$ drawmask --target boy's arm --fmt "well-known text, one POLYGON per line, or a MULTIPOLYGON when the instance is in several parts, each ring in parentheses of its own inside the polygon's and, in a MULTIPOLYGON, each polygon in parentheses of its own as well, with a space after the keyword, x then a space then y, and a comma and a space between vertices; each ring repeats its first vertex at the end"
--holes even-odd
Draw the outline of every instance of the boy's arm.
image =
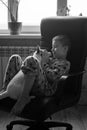
POLYGON ((54 80, 57 78, 62 76, 63 75, 67 74, 70 68, 70 62, 67 61, 64 65, 59 65, 53 68, 55 69, 53 69, 48 65, 46 65, 45 70, 46 75, 49 79, 54 80))

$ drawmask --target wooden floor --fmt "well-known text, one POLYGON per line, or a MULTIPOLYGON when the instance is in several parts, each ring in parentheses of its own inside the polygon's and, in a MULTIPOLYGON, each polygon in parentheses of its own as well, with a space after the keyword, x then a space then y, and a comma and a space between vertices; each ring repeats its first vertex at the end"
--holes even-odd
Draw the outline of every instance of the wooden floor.
MULTIPOLYGON (((87 106, 83 106, 77 105, 79 106, 72 107, 56 113, 52 116, 52 119, 56 121, 59 121, 71 123, 73 127, 73 130, 87 130, 87 106)), ((10 123, 9 122, 13 120, 20 119, 20 118, 13 116, 15 117, 9 116, 10 115, 6 112, 0 111, 0 130, 6 130, 6 125, 10 123)), ((26 130, 27 127, 23 126, 16 125, 18 126, 14 126, 14 130, 26 130)), ((66 130, 63 128, 53 128, 53 130, 66 130)))

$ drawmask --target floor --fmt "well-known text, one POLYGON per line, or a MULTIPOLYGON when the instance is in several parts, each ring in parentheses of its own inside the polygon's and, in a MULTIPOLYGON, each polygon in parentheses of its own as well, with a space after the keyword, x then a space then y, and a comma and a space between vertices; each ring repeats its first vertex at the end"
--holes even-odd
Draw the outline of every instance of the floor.
MULTIPOLYGON (((52 114, 52 119, 56 121, 59 121, 71 123, 73 127, 73 130, 87 130, 87 106, 84 106, 79 105, 72 107, 56 113, 53 115, 52 114)), ((6 125, 10 123, 9 122, 13 120, 20 119, 19 117, 14 116, 10 116, 9 113, 2 111, 0 111, 0 130, 6 130, 6 125)), ((14 126, 13 129, 14 130, 26 130, 27 127, 23 126, 22 126, 16 125, 18 126, 14 126)), ((65 128, 60 128, 62 129, 58 128, 54 128, 51 130, 65 130, 65 128)))
MULTIPOLYGON (((72 124, 73 128, 73 130, 87 130, 87 106, 74 106, 76 107, 72 107, 64 110, 53 115, 53 119, 58 121, 62 121, 67 122, 72 124)), ((59 128, 55 128, 55 130, 66 130, 64 128, 60 129, 59 128)))

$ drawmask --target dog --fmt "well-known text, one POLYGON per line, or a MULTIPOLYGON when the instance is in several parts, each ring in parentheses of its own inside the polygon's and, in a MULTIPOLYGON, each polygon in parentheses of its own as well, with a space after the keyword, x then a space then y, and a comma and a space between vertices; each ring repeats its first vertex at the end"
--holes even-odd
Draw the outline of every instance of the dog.
MULTIPOLYGON (((2 92, 1 94, 0 92, 0 100, 4 98, 9 97, 16 100, 19 99, 19 98, 23 91, 25 82, 25 74, 28 72, 30 68, 28 68, 25 66, 29 66, 26 64, 30 64, 30 60, 29 62, 25 62, 26 58, 24 61, 25 65, 24 64, 25 67, 21 68, 23 69, 19 71, 12 79, 9 83, 7 87, 6 91, 2 92)), ((41 62, 42 64, 45 60, 47 58, 51 55, 50 52, 45 51, 47 50, 42 49, 38 46, 36 51, 34 52, 32 56, 29 56, 27 57, 28 59, 33 58, 37 61, 39 66, 38 67, 40 72, 40 69, 42 69, 41 66, 41 62)), ((34 68, 34 63, 33 66, 34 68)))

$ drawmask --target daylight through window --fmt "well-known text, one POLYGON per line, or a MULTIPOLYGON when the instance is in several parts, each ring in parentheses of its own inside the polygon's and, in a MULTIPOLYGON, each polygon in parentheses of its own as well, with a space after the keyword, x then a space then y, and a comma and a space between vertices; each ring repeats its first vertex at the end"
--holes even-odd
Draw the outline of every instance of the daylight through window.
POLYGON ((70 7, 70 15, 73 16, 79 16, 80 15, 87 16, 87 0, 68 0, 68 7, 70 7))
POLYGON ((22 0, 20 1, 19 10, 19 21, 22 21, 23 25, 39 25, 41 20, 43 17, 56 16, 57 8, 57 0, 22 0))

